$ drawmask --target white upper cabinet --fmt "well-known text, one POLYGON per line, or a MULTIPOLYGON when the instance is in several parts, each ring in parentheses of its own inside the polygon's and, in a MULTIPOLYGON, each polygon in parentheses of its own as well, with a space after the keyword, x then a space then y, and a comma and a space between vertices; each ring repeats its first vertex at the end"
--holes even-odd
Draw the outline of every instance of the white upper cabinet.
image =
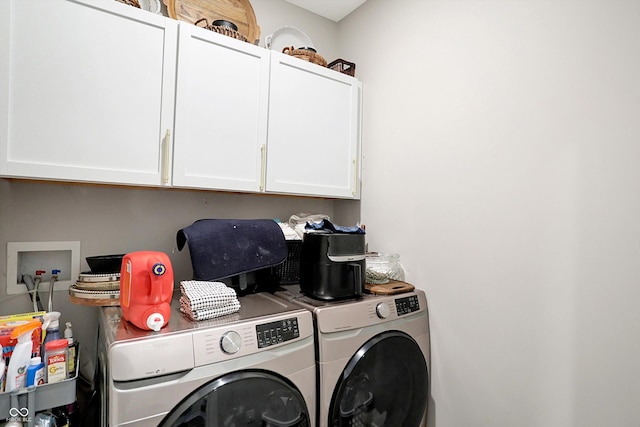
POLYGON ((0 174, 5 176, 95 182, 152 185, 162 185, 162 171, 169 172, 169 164, 163 164, 162 142, 167 130, 172 128, 173 92, 177 22, 114 1, 56 0, 39 1, 3 0, 0 4, 0 148, 0 174))
POLYGON ((0 2, 0 38, 2 67, 0 71, 0 114, 5 126, 0 127, 0 173, 7 176, 94 182, 157 185, 162 184, 162 145, 165 130, 172 128, 173 80, 175 73, 175 59, 170 56, 175 50, 177 27, 175 22, 120 3, 58 0, 36 1, 13 0, 0 2))
POLYGON ((360 82, 353 77, 277 52, 111 0, 0 0, 0 176, 50 180, 175 187, 343 198, 360 198, 360 82))
POLYGON ((360 83, 357 79, 285 54, 272 51, 269 105, 269 118, 266 181, 267 192, 276 192, 347 198, 359 198, 360 145, 359 141, 360 83))
POLYGON ((268 50, 183 22, 179 25, 179 39, 174 140, 173 186, 257 192, 265 185, 261 182, 267 123, 267 106, 269 91, 269 59, 268 50))

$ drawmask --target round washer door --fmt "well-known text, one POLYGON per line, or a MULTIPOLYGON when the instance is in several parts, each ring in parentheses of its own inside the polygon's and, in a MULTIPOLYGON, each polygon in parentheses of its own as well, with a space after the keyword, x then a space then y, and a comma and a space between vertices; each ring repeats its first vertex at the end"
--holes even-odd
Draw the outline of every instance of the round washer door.
POLYGON ((205 384, 183 399, 160 423, 160 427, 173 426, 206 427, 239 426, 306 427, 310 426, 309 414, 303 397, 294 385, 284 378, 273 373, 264 371, 241 371, 227 374, 205 384))
POLYGON ((329 411, 329 423, 330 427, 385 426, 418 427, 425 413, 427 404, 429 381, 426 361, 422 352, 415 340, 402 331, 388 331, 373 337, 362 346, 349 361, 344 370, 333 393, 329 411))

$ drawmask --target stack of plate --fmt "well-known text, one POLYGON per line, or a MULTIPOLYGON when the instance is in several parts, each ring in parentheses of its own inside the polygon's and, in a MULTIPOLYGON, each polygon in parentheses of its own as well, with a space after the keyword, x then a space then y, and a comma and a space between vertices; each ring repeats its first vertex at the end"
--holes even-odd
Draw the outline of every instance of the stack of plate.
POLYGON ((69 287, 69 294, 71 302, 84 305, 103 306, 115 306, 119 305, 120 291, 120 273, 94 274, 96 273, 80 273, 78 279, 75 284, 69 287))

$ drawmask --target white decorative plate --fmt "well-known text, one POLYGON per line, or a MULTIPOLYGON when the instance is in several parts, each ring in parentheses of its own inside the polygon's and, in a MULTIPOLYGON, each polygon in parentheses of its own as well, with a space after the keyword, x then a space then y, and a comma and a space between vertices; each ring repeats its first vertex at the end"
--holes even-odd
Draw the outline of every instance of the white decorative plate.
POLYGON ((280 52, 286 47, 290 47, 292 46, 297 49, 304 47, 311 47, 315 49, 313 43, 307 34, 300 30, 289 26, 283 26, 271 34, 265 37, 265 46, 267 49, 276 50, 280 52))
POLYGON ((141 9, 149 11, 153 13, 160 14, 161 12, 161 5, 160 0, 139 0, 140 7, 141 9))

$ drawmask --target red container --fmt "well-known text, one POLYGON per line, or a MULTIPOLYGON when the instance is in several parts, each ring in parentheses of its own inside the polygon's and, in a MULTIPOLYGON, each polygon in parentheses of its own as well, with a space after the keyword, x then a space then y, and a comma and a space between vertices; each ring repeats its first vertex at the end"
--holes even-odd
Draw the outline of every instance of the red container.
POLYGON ((123 258, 121 269, 120 286, 120 302, 123 318, 141 329, 158 331, 168 323, 171 312, 170 305, 172 297, 174 281, 173 270, 169 258, 165 253, 149 251, 127 253, 123 258))
POLYGON ((59 339, 50 341, 45 344, 45 355, 46 377, 47 383, 53 383, 66 380, 69 376, 68 371, 68 343, 67 339, 59 339))

